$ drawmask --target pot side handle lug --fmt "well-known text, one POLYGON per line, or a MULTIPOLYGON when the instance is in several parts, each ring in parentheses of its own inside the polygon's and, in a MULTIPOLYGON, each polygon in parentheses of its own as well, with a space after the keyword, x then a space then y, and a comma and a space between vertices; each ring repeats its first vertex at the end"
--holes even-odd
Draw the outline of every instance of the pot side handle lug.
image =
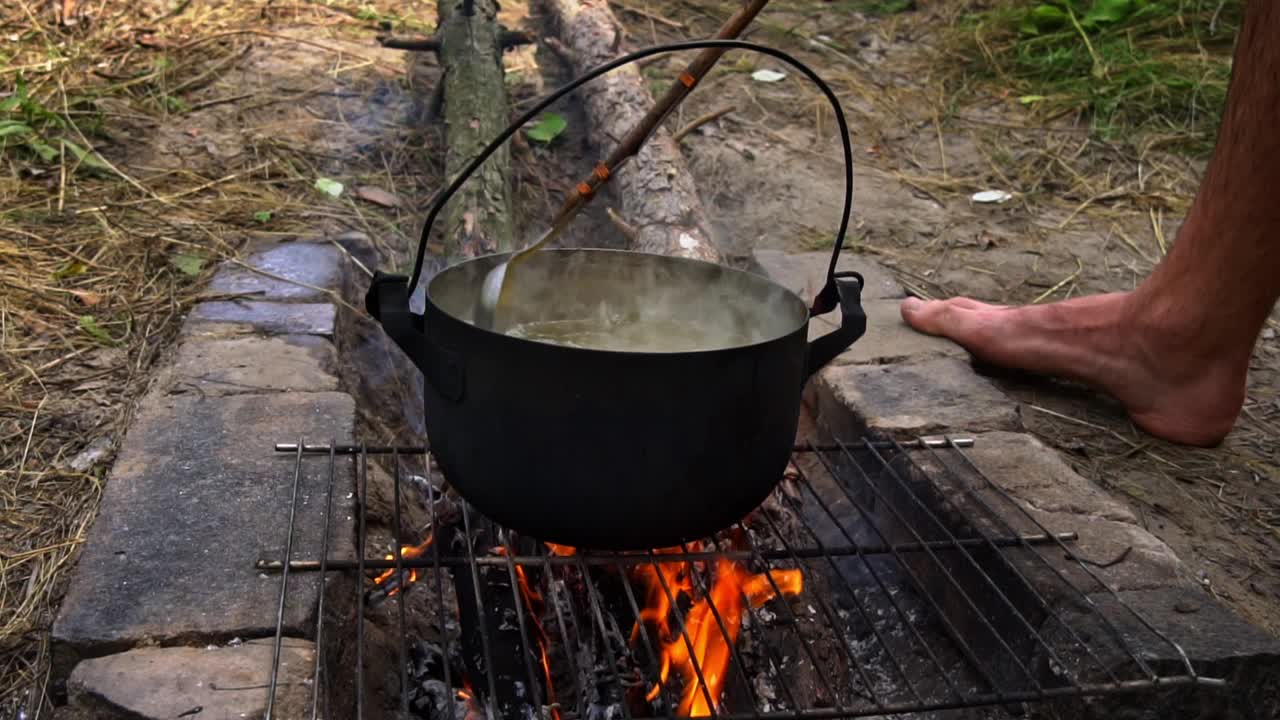
POLYGON ((861 293, 864 283, 863 277, 858 272, 839 272, 833 274, 831 282, 825 287, 816 301, 812 316, 820 315, 834 308, 832 295, 836 295, 841 312, 841 323, 838 329, 809 343, 805 380, 829 363, 864 335, 867 324, 867 318, 861 303, 861 293), (824 296, 829 302, 823 302, 824 296))
POLYGON ((427 381, 446 399, 456 402, 462 400, 464 383, 461 361, 457 356, 431 342, 426 332, 424 316, 410 311, 408 277, 376 271, 365 298, 365 310, 383 326, 384 330, 419 369, 427 381))

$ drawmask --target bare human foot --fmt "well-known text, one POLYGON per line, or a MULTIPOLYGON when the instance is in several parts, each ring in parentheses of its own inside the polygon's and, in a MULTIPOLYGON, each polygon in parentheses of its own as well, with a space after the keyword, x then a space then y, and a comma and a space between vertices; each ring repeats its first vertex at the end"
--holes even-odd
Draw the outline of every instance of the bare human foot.
POLYGON ((1280 296, 1280 207, 1274 189, 1280 186, 1280 134, 1274 131, 1274 119, 1280 112, 1280 51, 1280 2, 1248 1, 1235 50, 1230 84, 1217 143, 1192 206, 1168 255, 1134 291, 1010 309, 961 298, 938 302, 904 301, 901 314, 910 325, 924 332, 949 337, 980 358, 999 365, 1081 380, 1116 396, 1137 424, 1155 436, 1182 443, 1206 446, 1218 444, 1230 430, 1243 406, 1249 362, 1259 333, 1280 296))
POLYGON ((911 298, 901 304, 903 320, 919 331, 952 339, 980 359, 996 365, 1076 380, 1105 391, 1119 400, 1136 424, 1156 437, 1188 445, 1211 446, 1218 444, 1231 429, 1243 405, 1249 355, 1204 342, 1208 334, 1162 326, 1156 304, 1145 301, 1138 292, 1097 295, 1044 305, 1013 307, 986 304, 966 298, 926 302, 911 298))

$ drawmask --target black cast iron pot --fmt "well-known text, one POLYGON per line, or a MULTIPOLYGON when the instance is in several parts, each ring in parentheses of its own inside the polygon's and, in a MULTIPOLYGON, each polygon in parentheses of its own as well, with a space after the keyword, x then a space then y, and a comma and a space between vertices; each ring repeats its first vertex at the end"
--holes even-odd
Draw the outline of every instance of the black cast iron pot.
POLYGON ((667 547, 709 535, 743 517, 765 499, 782 477, 796 433, 802 390, 807 378, 864 334, 866 321, 860 302, 861 276, 834 272, 851 211, 852 153, 846 121, 833 92, 814 72, 780 51, 736 40, 707 40, 649 48, 608 63, 546 97, 491 143, 435 202, 427 218, 412 283, 402 276, 377 274, 365 301, 368 310, 425 374, 425 417, 431 450, 448 481, 478 510, 513 530, 548 541, 580 547, 621 550, 667 547), (416 287, 431 225, 445 202, 490 153, 552 102, 587 81, 621 65, 656 53, 716 46, 751 49, 785 61, 813 80, 832 102, 844 149, 846 198, 826 285, 810 309, 799 296, 757 275, 697 260, 612 250, 548 250, 529 256, 509 285, 510 324, 528 320, 571 320, 604 308, 625 316, 695 318, 706 326, 728 328, 722 341, 703 346, 640 352, 594 349, 521 338, 475 326, 472 319, 486 273, 508 255, 485 256, 446 268, 427 282, 425 314, 409 311, 409 288, 416 287), (809 317, 841 307, 841 328, 807 343, 809 317))

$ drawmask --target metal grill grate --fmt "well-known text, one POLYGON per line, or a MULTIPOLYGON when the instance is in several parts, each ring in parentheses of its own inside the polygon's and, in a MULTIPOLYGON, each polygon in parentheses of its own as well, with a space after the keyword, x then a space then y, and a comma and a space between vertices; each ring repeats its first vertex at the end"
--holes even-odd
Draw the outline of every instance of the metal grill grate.
MULTIPOLYGON (((444 636, 442 683, 449 702, 474 692, 469 705, 481 715, 501 717, 494 699, 513 695, 496 676, 494 658, 509 656, 490 609, 492 586, 481 578, 504 569, 511 597, 499 599, 514 611, 519 643, 526 649, 541 648, 545 664, 548 644, 587 643, 600 667, 579 668, 583 655, 573 648, 553 654, 560 668, 539 667, 537 652, 517 652, 526 713, 545 718, 675 717, 683 688, 673 675, 662 681, 662 641, 641 621, 646 590, 635 583, 638 570, 649 567, 669 605, 674 642, 695 646, 692 637, 709 629, 728 639, 734 620, 711 598, 709 566, 727 559, 767 582, 773 600, 755 607, 744 595, 741 635, 729 645, 723 692, 712 698, 701 663, 690 663, 709 714, 725 718, 822 718, 904 714, 1141 692, 1172 686, 1222 686, 1224 681, 1200 676, 1180 648, 1139 616, 1072 549, 1076 534, 1052 534, 1004 490, 986 478, 963 450, 970 440, 843 441, 827 436, 796 447, 794 473, 762 508, 713 540, 658 552, 627 554, 585 551, 561 556, 541 543, 503 531, 459 501, 461 551, 438 540, 420 557, 370 557, 366 547, 369 456, 384 456, 392 464, 395 547, 405 547, 421 539, 400 537, 406 466, 424 476, 433 533, 442 531, 440 479, 422 447, 280 444, 275 449, 294 454, 293 487, 305 473, 328 473, 324 547, 320 558, 294 559, 291 552, 296 510, 292 507, 283 558, 262 558, 257 569, 281 574, 279 611, 282 618, 292 572, 354 573, 359 580, 355 604, 354 717, 364 718, 371 702, 365 696, 365 610, 370 571, 396 570, 392 577, 405 580, 409 569, 419 569, 423 580, 412 591, 432 593, 436 612, 444 612, 448 579, 466 616, 471 615, 485 678, 456 665, 458 635, 444 636), (355 560, 329 555, 329 535, 337 456, 355 456, 359 505, 355 560), (676 563, 687 570, 692 595, 704 601, 714 627, 690 628, 691 600, 667 582, 661 570, 676 563), (805 589, 786 598, 777 581, 784 571, 798 571, 805 589), (545 601, 541 618, 519 590, 522 579, 545 601), (476 551, 473 540, 481 535, 492 540, 492 552, 476 551), (574 679, 568 691, 551 680, 556 674, 574 679), (1177 662, 1154 662, 1154 645, 1177 662), (1121 613, 1118 629, 1115 610, 1099 612, 1100 598, 1121 613), (652 702, 636 702, 646 689, 658 691, 652 702)), ((394 663, 399 670, 399 709, 403 717, 427 717, 411 710, 411 658, 404 591, 395 595, 399 624, 394 663)), ((327 716, 320 695, 326 634, 322 588, 310 718, 327 716)), ((281 634, 278 625, 269 703, 275 703, 281 634)))

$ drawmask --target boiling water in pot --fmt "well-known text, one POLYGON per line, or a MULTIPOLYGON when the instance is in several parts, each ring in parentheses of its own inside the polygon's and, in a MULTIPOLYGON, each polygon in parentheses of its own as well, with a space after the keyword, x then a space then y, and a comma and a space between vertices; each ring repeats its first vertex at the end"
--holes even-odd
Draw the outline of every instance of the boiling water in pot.
POLYGON ((632 352, 684 352, 751 344, 759 340, 758 333, 737 332, 730 328, 718 327, 694 318, 656 317, 609 317, 606 313, 593 317, 573 319, 537 320, 520 323, 507 329, 506 334, 515 337, 586 349, 632 352))
MULTIPOLYGON (((624 352, 655 353, 697 352, 754 345, 787 335, 803 326, 809 314, 802 300, 759 276, 717 265, 655 255, 603 250, 540 250, 518 267, 506 290, 509 294, 490 329, 513 337, 574 348, 624 352)), ((480 288, 493 263, 479 262, 447 270, 431 281, 430 296, 445 312, 474 323, 480 288)))

